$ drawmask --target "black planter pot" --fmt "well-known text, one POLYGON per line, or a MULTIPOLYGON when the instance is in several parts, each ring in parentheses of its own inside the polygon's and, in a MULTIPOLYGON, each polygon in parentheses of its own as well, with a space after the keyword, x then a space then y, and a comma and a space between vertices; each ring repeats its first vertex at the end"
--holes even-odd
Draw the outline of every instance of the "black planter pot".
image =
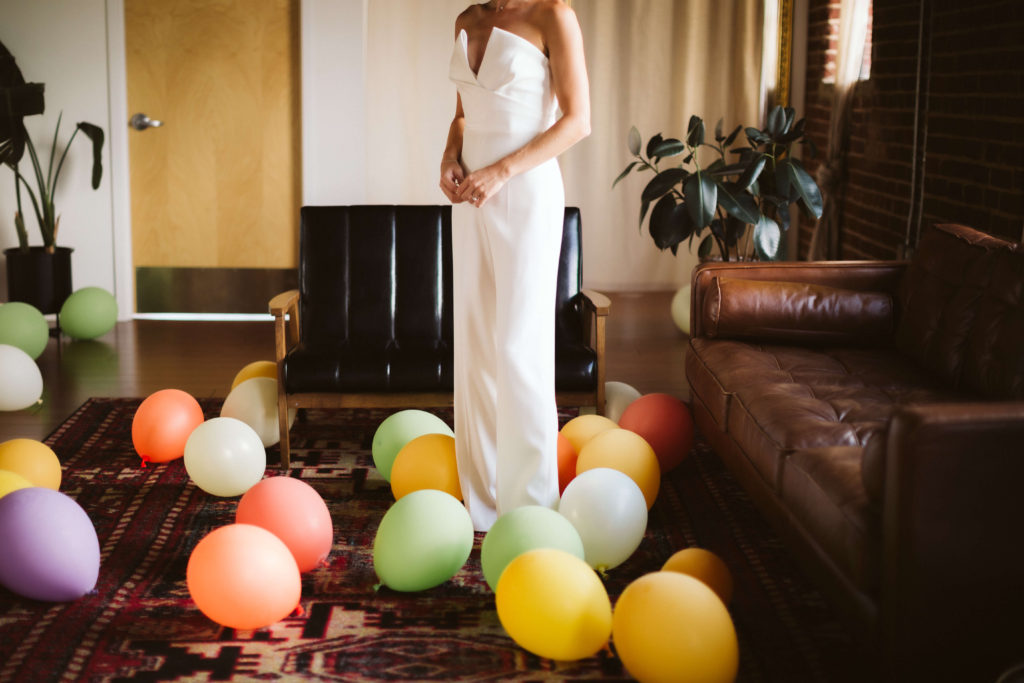
POLYGON ((72 292, 71 269, 71 254, 74 249, 67 247, 56 247, 54 253, 47 253, 44 247, 30 247, 26 253, 16 247, 5 250, 7 270, 8 300, 28 303, 34 306, 44 314, 58 313, 64 302, 72 292))

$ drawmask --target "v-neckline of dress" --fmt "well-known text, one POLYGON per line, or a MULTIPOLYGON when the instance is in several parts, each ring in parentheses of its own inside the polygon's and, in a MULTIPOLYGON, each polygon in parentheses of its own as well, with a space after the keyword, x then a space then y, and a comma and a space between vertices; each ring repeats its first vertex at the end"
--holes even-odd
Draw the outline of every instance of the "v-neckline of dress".
POLYGON ((464 29, 460 29, 460 40, 467 66, 476 79, 482 70, 487 59, 491 42, 495 31, 512 37, 528 45, 539 55, 546 60, 547 57, 540 48, 531 41, 521 35, 494 25, 487 37, 479 63, 475 71, 470 63, 468 48, 468 32, 464 29))

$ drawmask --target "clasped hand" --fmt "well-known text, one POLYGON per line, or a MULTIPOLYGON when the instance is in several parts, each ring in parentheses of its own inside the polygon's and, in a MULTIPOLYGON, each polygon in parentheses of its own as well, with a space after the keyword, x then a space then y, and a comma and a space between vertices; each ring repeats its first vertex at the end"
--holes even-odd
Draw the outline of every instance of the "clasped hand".
POLYGON ((440 187, 448 199, 454 203, 468 202, 479 208, 504 185, 505 181, 499 169, 494 165, 488 166, 466 175, 460 164, 452 161, 442 164, 440 187))

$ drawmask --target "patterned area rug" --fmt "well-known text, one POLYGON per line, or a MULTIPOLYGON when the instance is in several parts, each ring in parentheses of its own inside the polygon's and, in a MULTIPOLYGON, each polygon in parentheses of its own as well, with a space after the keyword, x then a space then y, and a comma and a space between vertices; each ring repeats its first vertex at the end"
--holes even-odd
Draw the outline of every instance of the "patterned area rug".
MULTIPOLYGON (((245 632, 222 627, 203 617, 189 597, 184 574, 192 548, 210 530, 233 521, 237 500, 209 496, 190 482, 181 461, 143 468, 131 445, 131 422, 139 400, 91 399, 47 439, 65 465, 61 490, 79 502, 93 521, 101 543, 101 569, 97 591, 75 602, 55 605, 23 599, 0 588, 0 681, 174 681, 197 680, 479 681, 630 680, 611 648, 583 661, 569 663, 540 659, 519 648, 502 630, 479 565, 480 533, 469 561, 454 579, 435 589, 411 594, 375 589, 371 547, 378 523, 393 500, 390 488, 373 467, 370 446, 374 432, 389 410, 311 411, 293 427, 293 475, 310 483, 327 502, 335 522, 335 541, 328 565, 303 575, 302 616, 294 615, 266 629, 245 632)), ((689 458, 666 477, 650 515, 647 535, 634 556, 604 579, 613 602, 630 581, 658 568, 675 551, 695 544, 718 553, 731 568, 736 586, 730 610, 740 639, 740 681, 866 681, 859 663, 863 660, 840 624, 710 449, 699 440, 689 458)), ((207 418, 219 414, 219 400, 203 400, 207 418)), ((451 413, 437 412, 451 424, 451 413)))

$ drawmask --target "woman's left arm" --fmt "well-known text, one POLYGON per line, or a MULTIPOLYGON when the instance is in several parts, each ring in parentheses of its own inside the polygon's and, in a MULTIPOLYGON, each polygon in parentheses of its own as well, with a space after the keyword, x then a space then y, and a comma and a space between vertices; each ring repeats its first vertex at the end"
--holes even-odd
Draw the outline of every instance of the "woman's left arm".
POLYGON ((581 31, 574 11, 560 1, 544 14, 542 28, 547 46, 553 87, 562 115, 553 125, 521 148, 494 163, 469 174, 461 184, 458 191, 462 199, 471 201, 471 197, 480 197, 474 204, 479 206, 496 193, 509 179, 561 154, 590 133, 590 110, 589 89, 581 31))

